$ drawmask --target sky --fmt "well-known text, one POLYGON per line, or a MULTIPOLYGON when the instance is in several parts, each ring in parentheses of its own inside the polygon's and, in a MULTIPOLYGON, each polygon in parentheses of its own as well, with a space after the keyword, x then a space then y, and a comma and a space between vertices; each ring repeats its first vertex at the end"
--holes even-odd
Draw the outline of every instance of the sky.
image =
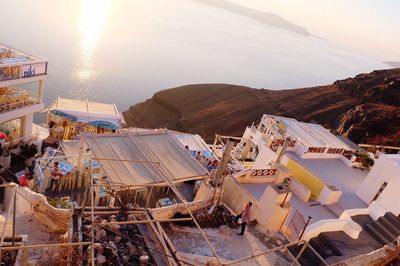
POLYGON ((396 61, 400 61, 400 0, 286 0, 230 0, 242 5, 278 15, 293 23, 306 28, 313 34, 326 39, 337 42, 361 54, 373 57, 379 60, 396 61))

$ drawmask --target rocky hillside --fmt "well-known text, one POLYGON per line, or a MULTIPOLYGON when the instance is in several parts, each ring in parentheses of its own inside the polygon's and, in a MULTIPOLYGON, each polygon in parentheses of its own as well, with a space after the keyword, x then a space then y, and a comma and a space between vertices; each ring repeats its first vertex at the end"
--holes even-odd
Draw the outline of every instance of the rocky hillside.
POLYGON ((297 118, 299 121, 316 122, 328 127, 358 143, 368 143, 400 146, 400 69, 394 69, 374 71, 367 74, 360 74, 355 77, 337 81, 331 85, 297 89, 275 91, 264 89, 257 89, 240 86, 224 84, 207 84, 189 85, 160 91, 154 94, 152 98, 131 107, 124 115, 129 126, 152 128, 166 127, 172 129, 200 134, 208 141, 212 141, 215 133, 227 135, 240 136, 246 127, 253 122, 257 122, 264 113, 297 118))

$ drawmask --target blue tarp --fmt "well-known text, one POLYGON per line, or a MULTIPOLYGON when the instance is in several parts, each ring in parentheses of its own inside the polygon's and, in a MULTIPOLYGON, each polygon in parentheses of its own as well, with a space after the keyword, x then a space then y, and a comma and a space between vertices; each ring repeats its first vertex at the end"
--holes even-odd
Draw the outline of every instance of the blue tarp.
MULTIPOLYGON (((99 162, 97 160, 93 160, 92 163, 93 167, 96 168, 100 166, 99 162)), ((84 163, 85 167, 90 167, 90 160, 85 160, 84 163)))
POLYGON ((197 153, 198 152, 200 152, 204 157, 208 159, 212 157, 212 155, 210 151, 206 150, 199 150, 201 151, 194 150, 196 151, 190 151, 192 156, 195 157, 197 153))
POLYGON ((74 168, 73 166, 68 163, 64 161, 60 161, 59 163, 59 167, 60 171, 63 171, 61 172, 66 173, 71 172, 74 168))

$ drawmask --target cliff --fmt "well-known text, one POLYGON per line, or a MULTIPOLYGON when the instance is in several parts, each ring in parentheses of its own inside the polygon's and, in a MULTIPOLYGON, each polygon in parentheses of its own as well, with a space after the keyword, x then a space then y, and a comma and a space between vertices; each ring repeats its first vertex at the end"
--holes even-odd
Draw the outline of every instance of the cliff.
POLYGON ((374 71, 368 74, 360 74, 355 77, 337 81, 330 85, 307 88, 284 90, 257 89, 241 86, 225 84, 201 84, 184 86, 160 91, 154 94, 152 98, 132 106, 123 114, 129 126, 152 128, 157 128, 161 127, 200 134, 208 141, 212 141, 215 133, 227 135, 241 136, 246 126, 258 121, 264 113, 296 118, 301 121, 316 122, 350 138, 357 143, 365 143, 400 146, 400 69, 394 69, 374 71))

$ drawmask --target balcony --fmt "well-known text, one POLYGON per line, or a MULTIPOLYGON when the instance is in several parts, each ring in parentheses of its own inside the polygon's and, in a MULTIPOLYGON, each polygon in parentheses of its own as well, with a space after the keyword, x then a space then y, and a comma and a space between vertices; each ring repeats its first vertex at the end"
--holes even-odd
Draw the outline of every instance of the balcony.
POLYGON ((1 45, 0 46, 0 82, 2 86, 9 86, 16 83, 12 81, 24 79, 20 83, 35 81, 39 79, 39 76, 47 75, 47 61, 46 59, 35 56, 1 45), (3 84, 7 81, 11 81, 5 84, 3 84))
POLYGON ((39 104, 40 102, 40 97, 36 94, 32 92, 17 88, 12 88, 4 87, 0 89, 0 114, 18 109, 32 105, 39 104))

